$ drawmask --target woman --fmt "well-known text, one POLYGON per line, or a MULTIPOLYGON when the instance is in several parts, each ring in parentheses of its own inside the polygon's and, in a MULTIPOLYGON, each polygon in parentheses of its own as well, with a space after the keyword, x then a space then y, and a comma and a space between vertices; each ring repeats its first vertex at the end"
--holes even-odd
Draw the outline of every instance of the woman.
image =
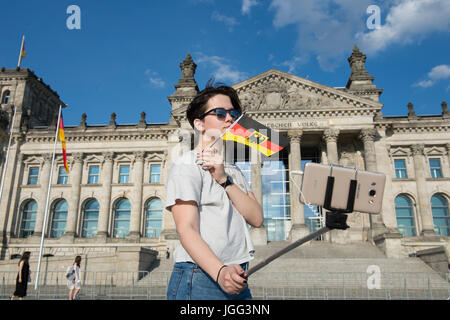
POLYGON ((213 149, 208 147, 240 116, 241 108, 236 91, 229 86, 207 87, 195 97, 187 109, 187 118, 200 140, 194 150, 184 154, 173 162, 166 184, 166 209, 172 212, 181 244, 173 253, 175 263, 167 292, 167 299, 193 300, 208 299, 252 299, 246 280, 248 263, 253 257, 254 250, 246 223, 259 228, 263 222, 263 211, 250 189, 241 171, 235 165, 223 164, 222 141, 217 142, 213 149))
POLYGON ((74 276, 73 280, 68 280, 69 294, 69 300, 75 300, 81 288, 80 272, 81 256, 76 256, 75 260, 72 266, 72 267, 74 271, 74 276))
POLYGON ((29 281, 30 275, 31 274, 29 264, 30 252, 26 251, 23 255, 18 264, 19 266, 19 271, 16 280, 16 287, 15 291, 11 297, 10 295, 10 299, 12 300, 16 297, 15 296, 19 297, 19 300, 23 300, 23 299, 27 294, 27 285, 29 281))

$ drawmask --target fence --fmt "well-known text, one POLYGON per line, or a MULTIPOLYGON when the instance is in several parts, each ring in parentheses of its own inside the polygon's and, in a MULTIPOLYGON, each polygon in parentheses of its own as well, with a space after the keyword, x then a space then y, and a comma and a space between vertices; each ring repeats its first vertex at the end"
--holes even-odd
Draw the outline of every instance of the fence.
MULTIPOLYGON (((441 300, 447 300, 450 296, 449 274, 427 273, 382 273, 377 281, 371 282, 371 278, 365 273, 307 273, 294 272, 290 273, 263 273, 252 275, 249 279, 249 285, 254 299, 263 300, 326 300, 330 299, 406 300, 420 299, 441 300)), ((166 298, 166 291, 171 272, 111 272, 81 272, 82 288, 78 298, 89 300, 119 299, 124 300, 134 299, 141 300, 162 300, 166 298)), ((64 271, 48 271, 40 276, 38 290, 34 291, 34 281, 28 284, 27 299, 68 299, 68 289, 64 271)), ((7 299, 14 292, 17 272, 0 271, 0 299, 7 299)))

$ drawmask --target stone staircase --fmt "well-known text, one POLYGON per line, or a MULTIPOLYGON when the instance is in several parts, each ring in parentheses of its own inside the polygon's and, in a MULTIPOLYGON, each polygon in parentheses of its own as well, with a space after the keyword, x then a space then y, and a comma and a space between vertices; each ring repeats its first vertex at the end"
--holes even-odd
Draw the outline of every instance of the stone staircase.
MULTIPOLYGON (((265 298, 274 299, 339 299, 346 298, 364 299, 368 298, 391 299, 397 299, 416 298, 421 299, 434 298, 445 299, 450 296, 448 280, 448 275, 439 274, 418 258, 388 258, 375 246, 369 243, 349 244, 343 245, 317 241, 312 241, 287 253, 256 272, 249 279, 249 284, 254 298, 259 299, 265 298)), ((163 286, 167 284, 173 265, 173 258, 167 259, 161 253, 150 272, 151 284, 161 289, 161 297, 165 294, 163 286)), ((287 246, 288 242, 272 242, 265 246, 256 246, 255 251, 255 257, 250 263, 250 268, 279 250, 287 246)))

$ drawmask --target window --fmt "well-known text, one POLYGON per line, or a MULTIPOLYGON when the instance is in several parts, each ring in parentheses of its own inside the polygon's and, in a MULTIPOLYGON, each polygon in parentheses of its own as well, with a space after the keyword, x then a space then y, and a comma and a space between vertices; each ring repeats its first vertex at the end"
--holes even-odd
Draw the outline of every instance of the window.
POLYGON ((430 169, 432 178, 442 178, 442 174, 440 160, 439 158, 430 158, 429 161, 430 169))
POLYGON ((434 225, 434 229, 436 233, 442 236, 450 236, 450 219, 449 212, 448 203, 447 199, 442 196, 437 194, 431 198, 431 206, 434 225))
POLYGON ((119 183, 128 183, 129 181, 130 166, 126 165, 121 165, 119 171, 119 183))
POLYGON ((3 95, 2 102, 0 103, 5 104, 9 104, 10 100, 10 91, 8 90, 6 90, 3 95))
POLYGON ((159 183, 160 181, 161 165, 159 164, 152 164, 150 167, 150 182, 153 183, 159 183))
POLYGON ((131 210, 130 202, 124 198, 116 202, 114 209, 114 221, 113 238, 125 238, 129 233, 130 218, 131 210))
POLYGON ((68 176, 66 171, 64 167, 59 167, 58 178, 57 184, 67 184, 68 182, 68 176))
POLYGON ((407 178, 407 174, 405 160, 403 159, 396 159, 394 160, 395 172, 396 178, 407 178))
POLYGON ((63 200, 59 200, 54 206, 53 212, 53 216, 50 235, 51 238, 58 238, 65 234, 66 223, 68 210, 68 205, 67 201, 63 200))
POLYGON ((415 236, 416 232, 413 212, 413 208, 412 204, 410 200, 406 195, 400 195, 395 198, 395 208, 398 228, 400 233, 404 235, 405 237, 410 236, 415 236))
POLYGON ((22 220, 19 235, 20 238, 26 238, 30 236, 34 233, 35 224, 37 211, 37 202, 34 200, 29 200, 24 206, 22 212, 22 220))
POLYGON ((161 232, 162 226, 162 217, 163 211, 161 199, 155 198, 147 202, 146 209, 146 225, 145 236, 148 238, 158 238, 161 232))
POLYGON ((98 165, 94 165, 89 167, 88 182, 88 184, 98 184, 99 182, 99 167, 98 165))
POLYGON ((81 237, 86 238, 90 238, 94 237, 97 233, 98 222, 99 208, 99 202, 95 199, 90 199, 85 205, 83 211, 83 217, 82 232, 81 237))
POLYGON ((39 167, 30 167, 29 170, 28 181, 28 185, 36 185, 38 182, 39 171, 39 167))

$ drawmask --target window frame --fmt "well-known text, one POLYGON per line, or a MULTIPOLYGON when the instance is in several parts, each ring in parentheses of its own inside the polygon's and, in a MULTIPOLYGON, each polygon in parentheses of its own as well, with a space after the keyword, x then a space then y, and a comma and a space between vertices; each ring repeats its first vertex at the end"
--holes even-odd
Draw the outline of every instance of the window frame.
POLYGON ((149 183, 161 183, 161 173, 162 165, 159 163, 151 163, 150 166, 150 172, 149 183), (152 173, 152 168, 159 166, 159 172, 157 173, 152 173), (156 181, 152 181, 152 177, 154 176, 158 176, 158 180, 156 181))
POLYGON ((60 185, 64 185, 68 184, 68 181, 69 177, 66 171, 64 166, 60 166, 58 167, 58 171, 57 184, 60 185), (61 184, 60 180, 62 177, 63 182, 61 184), (60 174, 63 173, 62 175, 60 174))
POLYGON ((429 158, 428 159, 428 163, 429 165, 431 178, 437 179, 443 177, 442 170, 442 166, 441 159, 439 158, 431 157, 429 158), (437 160, 439 163, 439 167, 432 167, 431 162, 433 160, 437 160), (435 176, 436 171, 437 172, 439 172, 439 175, 437 176, 435 176))
POLYGON ((130 183, 130 179, 131 167, 129 164, 120 164, 119 167, 119 172, 118 183, 121 184, 125 184, 130 183), (126 175, 122 173, 121 174, 121 169, 127 167, 128 167, 128 173, 126 175), (126 176, 127 177, 126 181, 123 182, 121 178, 126 176))
POLYGON ((394 159, 394 165, 395 177, 398 179, 407 179, 408 177, 408 175, 406 163, 406 159, 402 158, 396 158, 398 159, 394 159), (395 165, 400 161, 402 161, 404 165, 404 167, 403 168, 399 168, 395 165), (400 175, 400 176, 396 173, 405 173, 403 174, 406 176, 402 177, 401 174, 400 175))
POLYGON ((39 181, 40 166, 29 166, 28 170, 27 185, 38 185, 39 181), (35 175, 31 175, 33 169, 35 169, 37 170, 37 174, 35 175), (36 179, 35 183, 30 183, 30 180, 32 177, 36 179))
POLYGON ((88 166, 88 171, 87 184, 99 184, 100 170, 100 166, 97 164, 93 164, 88 166), (91 169, 94 168, 95 166, 98 170, 97 174, 91 174, 91 169), (91 182, 91 177, 96 177, 96 182, 91 182))

